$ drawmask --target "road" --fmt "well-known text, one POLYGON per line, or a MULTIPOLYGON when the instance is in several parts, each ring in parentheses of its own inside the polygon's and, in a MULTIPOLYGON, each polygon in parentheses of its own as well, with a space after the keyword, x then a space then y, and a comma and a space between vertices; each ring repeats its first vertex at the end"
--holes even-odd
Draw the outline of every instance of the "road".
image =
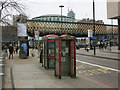
POLYGON ((77 54, 77 65, 76 67, 78 76, 79 75, 81 75, 89 79, 91 79, 96 82, 104 85, 110 88, 117 88, 118 86, 118 71, 119 73, 118 66, 118 62, 117 60, 107 59, 100 58, 87 56, 79 55, 77 54))

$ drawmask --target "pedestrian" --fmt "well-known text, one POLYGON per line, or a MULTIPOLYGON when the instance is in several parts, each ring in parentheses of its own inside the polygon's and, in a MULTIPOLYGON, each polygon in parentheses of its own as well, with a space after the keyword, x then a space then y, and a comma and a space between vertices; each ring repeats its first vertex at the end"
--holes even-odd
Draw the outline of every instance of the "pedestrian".
POLYGON ((106 51, 107 46, 107 42, 104 43, 105 49, 106 51))
POLYGON ((9 60, 12 54, 12 60, 13 58, 13 52, 14 50, 12 44, 10 44, 9 49, 9 60))
POLYGON ((43 49, 41 47, 40 58, 40 63, 44 62, 43 61, 43 49))
POLYGON ((14 55, 16 51, 16 45, 14 45, 13 49, 14 47, 14 55))
POLYGON ((104 46, 104 42, 101 42, 101 44, 102 50, 104 46))
POLYGON ((16 45, 16 54, 18 54, 18 45, 16 45))

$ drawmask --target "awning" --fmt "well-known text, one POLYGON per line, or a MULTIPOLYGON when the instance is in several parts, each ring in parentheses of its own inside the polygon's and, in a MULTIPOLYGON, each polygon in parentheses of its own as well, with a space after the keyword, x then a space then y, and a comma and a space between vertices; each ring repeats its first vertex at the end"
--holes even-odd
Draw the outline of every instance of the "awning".
POLYGON ((100 39, 103 41, 108 41, 108 39, 100 39))

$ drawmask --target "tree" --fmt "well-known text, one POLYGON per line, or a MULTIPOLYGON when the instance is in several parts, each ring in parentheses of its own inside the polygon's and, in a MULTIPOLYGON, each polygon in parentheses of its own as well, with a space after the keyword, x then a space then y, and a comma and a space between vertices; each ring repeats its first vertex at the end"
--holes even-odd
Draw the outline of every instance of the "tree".
POLYGON ((0 3, 0 52, 2 49, 2 26, 11 25, 12 23, 12 16, 15 14, 21 14, 25 15, 24 11, 25 13, 25 8, 23 4, 21 4, 23 3, 19 1, 21 0, 1 0, 0 3))

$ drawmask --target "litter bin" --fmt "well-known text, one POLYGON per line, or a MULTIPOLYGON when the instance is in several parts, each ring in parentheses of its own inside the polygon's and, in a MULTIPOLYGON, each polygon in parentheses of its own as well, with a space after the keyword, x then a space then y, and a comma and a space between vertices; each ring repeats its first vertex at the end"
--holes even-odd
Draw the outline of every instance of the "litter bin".
POLYGON ((56 38, 55 45, 55 76, 58 76, 60 80, 61 78, 61 76, 67 76, 76 77, 76 41, 75 37, 65 34, 63 35, 58 38, 56 38))

